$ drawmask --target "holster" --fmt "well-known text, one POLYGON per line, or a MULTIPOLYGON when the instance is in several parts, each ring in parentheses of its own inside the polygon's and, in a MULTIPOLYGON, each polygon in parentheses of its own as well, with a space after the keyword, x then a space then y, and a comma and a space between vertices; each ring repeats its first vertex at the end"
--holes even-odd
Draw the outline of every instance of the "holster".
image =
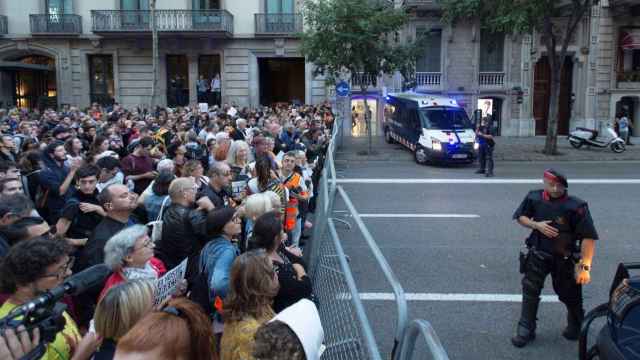
POLYGON ((522 249, 524 250, 520 250, 519 257, 519 270, 521 274, 524 274, 526 271, 527 264, 529 257, 530 252, 531 251, 527 250, 522 249))

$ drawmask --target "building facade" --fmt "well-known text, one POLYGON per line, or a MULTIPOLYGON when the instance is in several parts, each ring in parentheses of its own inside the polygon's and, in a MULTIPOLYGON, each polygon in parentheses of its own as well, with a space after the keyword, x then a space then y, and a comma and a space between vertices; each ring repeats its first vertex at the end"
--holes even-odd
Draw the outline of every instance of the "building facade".
MULTIPOLYGON (((93 102, 107 104, 116 101, 125 106, 151 104, 152 66, 152 39, 149 0, 21 0, 0 2, 0 103, 4 106, 14 104, 27 107, 68 104, 86 106, 93 102)), ((299 14, 300 3, 294 0, 157 0, 155 20, 159 41, 157 104, 170 106, 183 105, 199 101, 235 103, 240 106, 256 106, 278 102, 318 103, 325 100, 325 81, 313 77, 311 65, 298 53, 299 41, 295 35, 302 31, 302 18, 299 14), (200 78, 210 85, 215 77, 219 76, 220 94, 198 94, 197 83, 200 78)))
MULTIPOLYGON (((496 134, 504 136, 530 136, 546 134, 547 114, 550 90, 550 70, 543 38, 537 33, 523 35, 493 34, 481 29, 479 21, 459 23, 453 26, 441 22, 441 11, 436 0, 396 0, 397 5, 407 8, 412 20, 403 33, 406 38, 413 39, 419 35, 428 37, 424 55, 418 61, 416 70, 417 92, 453 97, 466 109, 470 118, 477 109, 485 116, 491 116, 496 134)), ((616 115, 625 114, 638 126, 634 134, 640 135, 640 3, 636 0, 601 0, 582 21, 571 40, 562 75, 558 133, 564 135, 577 126, 599 129, 614 121, 616 115)), ((357 89, 360 82, 374 83, 369 79, 356 76, 352 82, 354 93, 351 109, 355 112, 354 125, 350 130, 353 135, 365 135, 363 98, 367 97, 377 119, 372 126, 373 133, 381 135, 385 91, 399 91, 402 83, 398 76, 391 78, 380 78, 363 94, 357 89)))

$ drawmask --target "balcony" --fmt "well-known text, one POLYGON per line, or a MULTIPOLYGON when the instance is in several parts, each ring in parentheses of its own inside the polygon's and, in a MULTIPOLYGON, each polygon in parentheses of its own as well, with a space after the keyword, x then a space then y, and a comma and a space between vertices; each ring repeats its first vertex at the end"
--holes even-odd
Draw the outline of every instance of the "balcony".
POLYGON ((402 0, 402 3, 404 7, 414 8, 422 10, 435 10, 440 9, 440 7, 439 0, 402 0))
POLYGON ((303 31, 303 19, 301 14, 292 14, 278 13, 266 14, 262 13, 260 14, 255 14, 255 35, 262 37, 294 37, 303 31))
POLYGON ((617 89, 640 89, 640 70, 636 71, 619 72, 617 76, 617 89))
POLYGON ((501 88, 504 86, 505 74, 504 72, 479 72, 479 83, 480 87, 489 88, 501 88))
POLYGON ((377 87, 377 77, 372 75, 361 73, 363 72, 359 72, 351 75, 351 85, 352 89, 356 91, 360 90, 363 85, 365 88, 372 87, 377 87))
POLYGON ((416 72, 415 77, 416 75, 416 85, 419 87, 425 87, 429 88, 440 87, 442 74, 441 72, 416 72))
POLYGON ((31 33, 34 35, 78 35, 82 33, 82 23, 81 16, 70 14, 30 14, 30 23, 31 33))
MULTIPOLYGON (((156 27, 161 36, 164 33, 179 33, 183 34, 196 33, 205 33, 211 36, 231 37, 233 33, 233 15, 225 10, 155 10, 156 27)), ((92 10, 92 31, 97 34, 106 35, 121 35, 127 33, 151 33, 150 20, 151 10, 92 10)))

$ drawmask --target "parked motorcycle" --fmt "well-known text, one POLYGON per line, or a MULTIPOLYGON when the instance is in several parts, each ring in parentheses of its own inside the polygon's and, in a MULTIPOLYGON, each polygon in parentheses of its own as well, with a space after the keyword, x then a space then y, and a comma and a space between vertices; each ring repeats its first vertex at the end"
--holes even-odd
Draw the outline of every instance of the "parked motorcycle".
POLYGON ((581 148, 584 145, 602 148, 610 147, 611 150, 616 153, 621 153, 626 150, 625 141, 621 138, 618 135, 612 127, 608 123, 606 130, 605 130, 609 137, 603 138, 598 138, 599 132, 596 130, 579 127, 568 135, 568 140, 573 147, 577 149, 581 148))
POLYGON ((587 314, 584 319, 579 340, 579 360, 630 360, 639 359, 640 349, 640 276, 630 276, 629 270, 640 270, 640 263, 620 263, 610 289, 610 299, 608 303, 601 304, 587 314), (588 348, 589 327, 594 320, 606 316, 607 322, 600 331, 593 346, 588 348))

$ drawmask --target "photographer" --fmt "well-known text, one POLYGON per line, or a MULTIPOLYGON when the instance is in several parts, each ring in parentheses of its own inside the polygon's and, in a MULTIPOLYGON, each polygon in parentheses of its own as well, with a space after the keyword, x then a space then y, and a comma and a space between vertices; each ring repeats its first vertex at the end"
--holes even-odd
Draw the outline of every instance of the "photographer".
MULTIPOLYGON (((73 258, 68 257, 68 247, 64 241, 36 238, 20 242, 10 249, 0 268, 0 279, 3 292, 10 293, 10 297, 0 308, 0 318, 7 316, 13 309, 60 285, 71 273, 73 258)), ((65 322, 64 329, 56 335, 55 340, 47 345, 45 355, 41 358, 46 360, 71 359, 77 360, 89 358, 98 345, 94 334, 90 333, 82 340, 75 322, 65 310, 63 314, 65 322)))

